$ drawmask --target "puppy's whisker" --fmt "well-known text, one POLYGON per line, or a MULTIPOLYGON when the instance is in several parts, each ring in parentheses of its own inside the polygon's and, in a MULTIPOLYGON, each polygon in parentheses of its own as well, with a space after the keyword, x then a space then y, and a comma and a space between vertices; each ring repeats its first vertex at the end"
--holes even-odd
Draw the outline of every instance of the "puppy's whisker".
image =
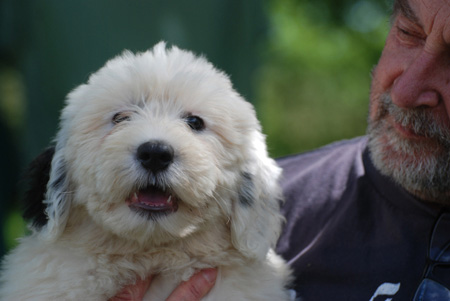
POLYGON ((67 195, 72 195, 76 192, 74 191, 65 191, 63 192, 62 193, 62 194, 67 195))
POLYGON ((233 192, 236 191, 228 187, 218 184, 217 183, 217 187, 218 187, 228 192, 233 192))
POLYGON ((215 201, 218 206, 220 210, 223 215, 223 216, 227 216, 229 218, 230 214, 229 209, 228 211, 224 204, 226 204, 226 200, 225 200, 219 195, 215 194, 212 199, 215 201))

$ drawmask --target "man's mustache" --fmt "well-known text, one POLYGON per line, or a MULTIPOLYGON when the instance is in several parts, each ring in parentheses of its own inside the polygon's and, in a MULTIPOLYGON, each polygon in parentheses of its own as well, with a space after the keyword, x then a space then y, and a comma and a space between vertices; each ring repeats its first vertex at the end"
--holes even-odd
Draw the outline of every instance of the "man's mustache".
POLYGON ((401 108, 395 105, 392 100, 389 93, 385 93, 380 96, 381 114, 385 116, 386 112, 394 118, 395 122, 421 136, 437 140, 440 143, 450 147, 450 129, 445 123, 430 110, 426 108, 413 108, 407 109, 401 108))

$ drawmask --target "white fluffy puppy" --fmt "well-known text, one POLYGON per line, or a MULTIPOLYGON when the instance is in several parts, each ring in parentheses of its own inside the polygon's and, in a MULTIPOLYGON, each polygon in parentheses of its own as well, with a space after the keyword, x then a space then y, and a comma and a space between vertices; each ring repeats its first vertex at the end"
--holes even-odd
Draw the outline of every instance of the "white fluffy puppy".
POLYGON ((163 42, 151 50, 137 55, 126 52, 110 61, 85 83, 68 95, 55 145, 34 162, 32 190, 26 196, 29 206, 25 214, 31 221, 32 234, 21 239, 19 246, 5 258, 1 277, 0 300, 106 300, 114 296, 123 287, 149 275, 156 275, 144 300, 164 300, 181 281, 189 278, 196 270, 208 267, 219 267, 219 276, 213 289, 204 300, 287 300, 285 287, 289 274, 287 266, 269 249, 276 243, 282 219, 279 213, 280 190, 277 181, 281 171, 268 156, 264 140, 253 107, 234 91, 228 78, 204 59, 174 47, 168 50, 163 42))

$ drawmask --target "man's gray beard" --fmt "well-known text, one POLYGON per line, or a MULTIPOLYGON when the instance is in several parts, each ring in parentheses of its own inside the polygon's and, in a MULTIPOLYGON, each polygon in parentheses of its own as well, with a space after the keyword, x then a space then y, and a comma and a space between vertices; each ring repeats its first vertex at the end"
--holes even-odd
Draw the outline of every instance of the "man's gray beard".
POLYGON ((381 173, 392 178, 406 190, 422 199, 446 204, 450 204, 450 130, 428 110, 419 108, 413 109, 403 109, 394 105, 389 94, 385 93, 379 99, 380 104, 374 120, 369 119, 368 124, 369 148, 374 165, 381 173), (407 128, 411 128, 416 133, 426 137, 434 143, 417 142, 401 137, 391 125, 387 126, 387 118, 390 114, 396 122, 407 128))

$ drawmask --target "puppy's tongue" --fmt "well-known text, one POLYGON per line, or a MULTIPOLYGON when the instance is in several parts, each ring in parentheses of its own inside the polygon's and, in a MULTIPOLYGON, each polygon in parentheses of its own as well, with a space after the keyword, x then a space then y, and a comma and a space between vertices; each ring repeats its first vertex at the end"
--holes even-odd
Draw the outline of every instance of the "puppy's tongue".
POLYGON ((169 211, 173 212, 177 210, 177 206, 175 197, 168 193, 160 189, 154 187, 150 187, 136 192, 131 195, 126 201, 130 208, 139 209, 149 211, 169 211))

